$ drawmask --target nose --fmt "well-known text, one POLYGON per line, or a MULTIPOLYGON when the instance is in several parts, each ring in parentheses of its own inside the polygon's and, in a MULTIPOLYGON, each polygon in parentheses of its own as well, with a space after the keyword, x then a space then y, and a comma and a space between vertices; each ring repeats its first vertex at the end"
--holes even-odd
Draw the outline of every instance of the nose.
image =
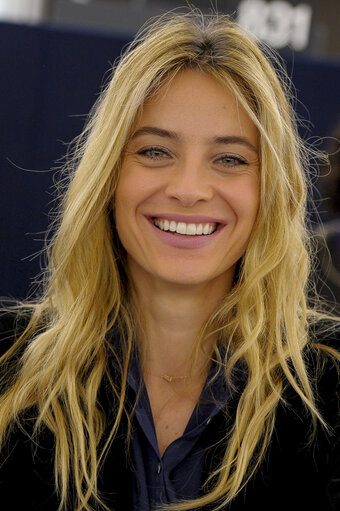
POLYGON ((204 201, 209 201, 213 195, 213 190, 209 180, 209 170, 204 167, 201 162, 193 161, 187 161, 180 164, 173 170, 166 188, 166 194, 168 198, 178 201, 185 207, 193 207, 197 202, 204 201))

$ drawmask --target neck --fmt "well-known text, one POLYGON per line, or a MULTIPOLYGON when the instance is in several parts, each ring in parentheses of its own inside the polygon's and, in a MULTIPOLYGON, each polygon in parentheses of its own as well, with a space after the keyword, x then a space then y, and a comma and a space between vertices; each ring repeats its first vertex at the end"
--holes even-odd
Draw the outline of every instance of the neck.
POLYGON ((211 354, 216 338, 212 337, 206 340, 202 350, 195 354, 195 349, 202 327, 223 297, 227 289, 231 287, 231 282, 227 282, 223 279, 218 279, 205 285, 185 286, 157 281, 136 270, 133 280, 138 310, 142 313, 142 327, 139 332, 139 340, 141 344, 142 362, 143 372, 157 376, 165 375, 174 378, 198 378, 206 373, 211 354), (197 359, 192 357, 197 354, 197 359))

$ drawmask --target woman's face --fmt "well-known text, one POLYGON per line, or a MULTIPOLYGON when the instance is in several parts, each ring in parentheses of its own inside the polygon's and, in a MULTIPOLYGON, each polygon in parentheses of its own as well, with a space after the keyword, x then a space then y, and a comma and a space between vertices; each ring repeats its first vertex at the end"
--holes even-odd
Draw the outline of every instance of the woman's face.
POLYGON ((255 221, 259 205, 260 186, 257 129, 246 112, 233 95, 212 77, 198 70, 187 70, 180 73, 144 105, 143 112, 135 126, 124 157, 115 198, 115 216, 118 235, 127 252, 130 272, 133 277, 138 275, 164 282, 189 285, 207 283, 217 279, 231 284, 235 269, 235 265, 246 249, 255 221))

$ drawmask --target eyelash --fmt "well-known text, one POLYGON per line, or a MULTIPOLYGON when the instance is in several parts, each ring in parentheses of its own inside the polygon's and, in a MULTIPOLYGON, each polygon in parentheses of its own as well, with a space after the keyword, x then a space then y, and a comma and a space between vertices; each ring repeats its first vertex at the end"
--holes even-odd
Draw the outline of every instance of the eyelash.
MULTIPOLYGON (((138 154, 146 157, 152 160, 163 160, 164 156, 169 157, 168 152, 163 149, 159 147, 148 147, 150 148, 145 148, 138 151, 138 154), (159 156, 151 156, 147 154, 152 152, 163 153, 163 155, 159 156)), ((230 155, 227 154, 220 157, 217 161, 222 161, 220 160, 226 159, 233 160, 233 163, 222 163, 223 166, 228 167, 234 167, 240 165, 248 165, 248 162, 244 159, 238 156, 230 155)))
POLYGON ((163 149, 158 147, 151 147, 143 149, 137 152, 139 153, 137 154, 145 156, 150 159, 154 160, 158 160, 163 159, 163 156, 159 157, 152 157, 147 154, 148 153, 154 152, 163 153, 163 155, 169 156, 167 152, 163 149))
MULTIPOLYGON (((234 160, 232 161, 236 162, 236 166, 241 165, 248 165, 248 162, 244 159, 243 158, 231 155, 225 155, 221 157, 220 156, 219 161, 225 159, 234 160)), ((225 163, 224 166, 229 167, 234 167, 235 165, 235 163, 225 163)))

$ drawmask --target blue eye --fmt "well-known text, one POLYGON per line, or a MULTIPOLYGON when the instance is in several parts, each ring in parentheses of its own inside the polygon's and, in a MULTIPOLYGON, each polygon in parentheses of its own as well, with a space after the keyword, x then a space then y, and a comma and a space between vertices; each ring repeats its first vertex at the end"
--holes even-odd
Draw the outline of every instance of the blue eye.
POLYGON ((141 155, 145 156, 150 159, 154 160, 158 160, 169 157, 168 153, 162 149, 161 148, 153 147, 149 147, 151 148, 146 148, 139 151, 138 152, 139 155, 141 155))
POLYGON ((229 167, 233 167, 241 165, 248 165, 248 162, 242 158, 235 156, 230 155, 226 155, 221 157, 216 161, 224 166, 229 167))

